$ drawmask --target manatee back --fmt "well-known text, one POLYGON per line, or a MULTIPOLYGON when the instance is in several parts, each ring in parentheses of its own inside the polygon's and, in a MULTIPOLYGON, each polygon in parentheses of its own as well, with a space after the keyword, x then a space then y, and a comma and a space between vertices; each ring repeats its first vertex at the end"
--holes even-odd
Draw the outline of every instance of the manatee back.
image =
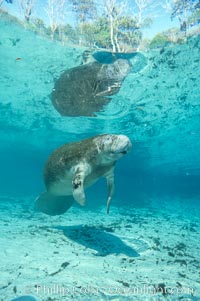
POLYGON ((100 111, 107 102, 106 98, 100 98, 96 99, 96 95, 99 91, 99 86, 97 78, 98 73, 101 67, 101 64, 97 62, 92 62, 94 63, 85 64, 68 70, 64 72, 56 82, 51 96, 52 102, 55 108, 61 115, 66 116, 94 116, 94 112, 100 111))
POLYGON ((66 175, 66 172, 70 171, 72 167, 77 165, 81 162, 88 162, 91 164, 96 164, 98 154, 98 150, 95 142, 94 141, 95 137, 90 138, 77 142, 66 144, 60 147, 53 152, 48 159, 44 168, 44 180, 47 190, 50 185, 66 175))

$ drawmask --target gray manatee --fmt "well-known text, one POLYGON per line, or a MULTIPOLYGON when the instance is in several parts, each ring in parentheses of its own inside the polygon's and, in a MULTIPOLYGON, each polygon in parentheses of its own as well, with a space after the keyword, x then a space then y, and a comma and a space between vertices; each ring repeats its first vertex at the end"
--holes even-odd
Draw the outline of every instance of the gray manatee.
POLYGON ((95 116, 95 112, 102 111, 104 107, 111 100, 110 96, 114 95, 119 91, 123 81, 131 69, 131 65, 128 60, 119 58, 111 64, 102 64, 97 61, 93 61, 65 71, 56 81, 51 96, 52 104, 59 113, 64 116, 95 116))
POLYGON ((72 205, 74 200, 78 202, 80 205, 84 206, 86 202, 84 189, 92 185, 101 177, 106 177, 108 189, 107 208, 107 213, 109 213, 110 204, 114 191, 114 170, 117 160, 127 154, 131 149, 131 143, 128 137, 124 135, 104 134, 79 141, 63 145, 54 151, 47 161, 44 170, 44 180, 46 188, 46 192, 44 192, 36 199, 35 206, 36 210, 40 211, 49 215, 56 215, 65 213, 72 205))

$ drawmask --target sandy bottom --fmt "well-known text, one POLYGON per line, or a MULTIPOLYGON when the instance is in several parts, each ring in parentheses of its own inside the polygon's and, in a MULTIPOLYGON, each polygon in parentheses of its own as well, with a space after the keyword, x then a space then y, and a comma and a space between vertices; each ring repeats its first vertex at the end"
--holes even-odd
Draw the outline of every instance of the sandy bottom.
POLYGON ((146 301, 169 300, 200 300, 200 205, 198 200, 192 199, 183 201, 169 199, 161 200, 150 200, 148 208, 111 207, 111 213, 107 216, 105 206, 94 210, 73 207, 64 216, 50 217, 39 213, 35 213, 29 204, 33 199, 17 200, 2 196, 0 202, 0 301, 10 301, 18 296, 27 295, 33 295, 40 301, 85 300, 142 300, 146 301))

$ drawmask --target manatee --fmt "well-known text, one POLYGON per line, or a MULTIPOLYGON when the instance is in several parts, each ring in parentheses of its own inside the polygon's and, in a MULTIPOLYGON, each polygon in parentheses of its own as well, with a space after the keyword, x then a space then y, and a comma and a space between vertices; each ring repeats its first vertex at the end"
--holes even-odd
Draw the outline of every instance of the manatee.
POLYGON ((104 106, 111 100, 110 96, 114 95, 119 91, 123 81, 131 69, 131 63, 126 59, 117 59, 111 64, 102 64, 93 59, 93 60, 78 66, 65 71, 55 82, 54 88, 51 95, 52 104, 59 113, 64 116, 96 116, 95 113, 103 110, 104 106))
POLYGON ((86 202, 84 190, 96 182, 99 178, 104 177, 107 179, 108 192, 107 205, 107 213, 109 213, 110 205, 114 190, 114 169, 116 161, 128 153, 131 149, 131 143, 128 137, 124 135, 102 134, 76 142, 65 144, 57 149, 51 154, 46 163, 44 169, 44 181, 46 188, 46 192, 43 192, 36 200, 35 204, 36 210, 40 211, 49 215, 56 215, 65 213, 72 205, 74 200, 78 202, 80 205, 84 206, 86 202))

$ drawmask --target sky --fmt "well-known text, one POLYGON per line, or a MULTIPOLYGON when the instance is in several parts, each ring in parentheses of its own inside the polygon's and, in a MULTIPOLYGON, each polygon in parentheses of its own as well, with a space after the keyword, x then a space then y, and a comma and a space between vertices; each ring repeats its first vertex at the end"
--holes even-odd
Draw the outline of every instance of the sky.
POLYGON ((152 24, 150 29, 144 31, 144 36, 147 38, 152 38, 158 33, 166 30, 170 28, 177 27, 179 28, 179 24, 177 20, 176 19, 172 21, 169 15, 168 14, 164 14, 164 16, 159 16, 156 18, 154 20, 153 24, 152 24))
MULTIPOLYGON (((158 33, 173 27, 178 27, 179 25, 177 20, 176 19, 172 21, 170 17, 170 13, 165 10, 159 3, 164 3, 165 1, 166 0, 159 1, 161 0, 148 0, 151 1, 154 5, 154 6, 148 10, 147 8, 144 15, 152 17, 153 21, 153 23, 149 29, 145 29, 143 33, 145 38, 152 38, 158 33)), ((47 25, 49 22, 47 14, 45 11, 45 5, 47 5, 47 0, 37 0, 36 2, 37 4, 33 12, 34 17, 37 17, 44 20, 44 21, 47 25)), ((22 14, 20 12, 19 4, 19 0, 13 0, 13 4, 9 4, 5 2, 3 3, 2 8, 6 10, 11 14, 18 17, 18 18, 22 18, 22 14)), ((67 19, 70 20, 69 23, 74 23, 74 19, 72 14, 68 13, 67 15, 67 19)), ((131 3, 130 8, 132 4, 133 0, 127 0, 131 3)), ((103 4, 103 0, 98 0, 102 1, 103 4)))

